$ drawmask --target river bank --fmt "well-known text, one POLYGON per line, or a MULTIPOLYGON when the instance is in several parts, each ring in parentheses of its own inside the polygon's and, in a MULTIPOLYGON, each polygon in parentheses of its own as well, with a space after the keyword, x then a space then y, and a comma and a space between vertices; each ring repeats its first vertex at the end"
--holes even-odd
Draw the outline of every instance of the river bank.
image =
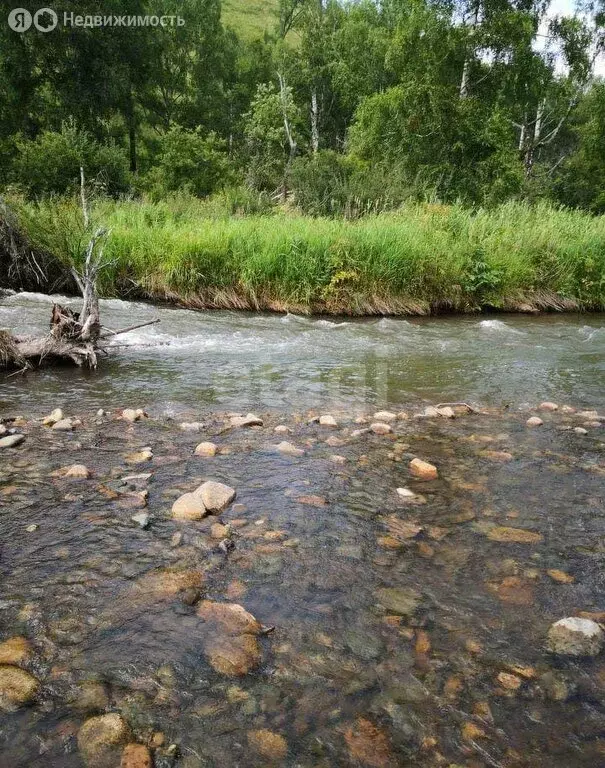
MULTIPOLYGON (((599 310, 605 306, 605 218, 541 205, 507 204, 488 210, 471 210, 458 206, 410 204, 395 213, 369 216, 353 221, 305 217, 279 209, 263 214, 238 214, 205 201, 186 197, 163 202, 98 200, 92 207, 93 228, 99 224, 112 230, 105 250, 112 263, 100 286, 103 296, 160 300, 195 309, 217 308, 349 316, 398 316, 497 310, 519 312, 599 310)), ((54 200, 34 204, 15 199, 9 202, 25 244, 19 270, 5 260, 4 286, 45 291, 70 288, 64 265, 79 257, 84 239, 78 200, 54 200), (27 263, 31 248, 38 255, 36 265, 27 263)))
POLYGON ((11 677, 10 702, 4 689, 1 752, 14 768, 52 763, 59 768, 99 765, 109 758, 137 768, 153 758, 156 768, 240 765, 364 766, 386 768, 400 764, 585 768, 602 762, 605 700, 603 654, 581 659, 549 651, 549 627, 567 615, 602 621, 603 453, 603 415, 545 403, 522 413, 491 409, 475 414, 462 407, 382 412, 354 409, 324 411, 192 412, 186 420, 147 417, 135 400, 123 411, 83 412, 64 400, 44 400, 27 413, 1 412, 3 424, 15 446, 0 447, 0 530, 2 534, 0 617, 1 686, 11 677))

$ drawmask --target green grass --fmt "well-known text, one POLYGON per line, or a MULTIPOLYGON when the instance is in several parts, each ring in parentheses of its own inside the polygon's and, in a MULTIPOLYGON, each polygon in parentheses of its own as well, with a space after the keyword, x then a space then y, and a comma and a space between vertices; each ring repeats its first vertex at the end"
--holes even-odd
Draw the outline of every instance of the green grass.
MULTIPOLYGON (((112 230, 104 252, 113 263, 103 278, 102 293, 113 296, 137 295, 171 300, 195 307, 231 307, 353 314, 387 314, 426 313, 439 310, 474 311, 488 306, 508 310, 596 308, 605 307, 605 218, 547 206, 508 203, 493 210, 472 211, 458 206, 411 204, 394 213, 370 216, 354 221, 304 217, 279 211, 271 214, 235 216, 215 202, 180 198, 159 203, 98 201, 92 217, 112 230)), ((66 263, 79 257, 90 234, 82 231, 77 201, 47 202, 35 204, 13 201, 24 230, 34 246, 51 253, 66 263)))
POLYGON ((279 13, 279 0, 222 0, 222 20, 224 25, 232 29, 244 39, 249 40, 263 38, 266 33, 273 33, 278 23, 279 13))

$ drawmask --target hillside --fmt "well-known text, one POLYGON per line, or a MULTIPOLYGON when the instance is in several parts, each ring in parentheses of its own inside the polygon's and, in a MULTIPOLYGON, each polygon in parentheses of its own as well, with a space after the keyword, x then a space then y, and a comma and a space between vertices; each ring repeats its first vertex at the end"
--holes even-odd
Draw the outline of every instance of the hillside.
POLYGON ((277 24, 279 0, 222 0, 222 18, 224 24, 237 32, 242 38, 247 39, 262 38, 265 32, 272 32, 277 24))

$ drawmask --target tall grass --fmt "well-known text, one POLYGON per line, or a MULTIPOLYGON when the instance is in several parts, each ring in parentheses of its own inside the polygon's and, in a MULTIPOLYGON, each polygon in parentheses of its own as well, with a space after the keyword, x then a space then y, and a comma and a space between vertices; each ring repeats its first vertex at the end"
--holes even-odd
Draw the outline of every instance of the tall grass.
MULTIPOLYGON (((282 212, 271 215, 225 216, 217 208, 186 197, 157 203, 99 201, 94 205, 93 218, 112 230, 105 252, 112 262, 101 287, 106 296, 137 295, 176 301, 190 306, 233 307, 353 314, 422 313, 445 309, 468 311, 489 307, 504 309, 600 309, 605 307, 605 219, 541 204, 533 206, 510 202, 492 210, 470 210, 462 207, 427 204, 407 205, 396 213, 373 215, 353 222, 299 216, 282 212)), ((66 263, 76 258, 84 239, 76 200, 29 204, 13 200, 23 227, 32 244, 57 256, 66 263)))

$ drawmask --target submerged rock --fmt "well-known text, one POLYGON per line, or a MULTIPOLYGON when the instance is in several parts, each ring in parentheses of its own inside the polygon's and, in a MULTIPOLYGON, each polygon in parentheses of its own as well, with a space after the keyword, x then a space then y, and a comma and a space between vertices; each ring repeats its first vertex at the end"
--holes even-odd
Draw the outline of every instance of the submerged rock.
POLYGON ((382 588, 376 591, 375 595, 379 603, 389 612, 399 615, 408 616, 413 614, 416 610, 422 598, 421 594, 416 590, 412 588, 402 587, 395 587, 393 588, 382 588))
POLYGON ((326 414, 319 417, 319 424, 324 427, 337 428, 338 424, 335 418, 330 414, 326 414))
POLYGON ((90 718, 81 727, 77 735, 78 748, 86 765, 90 768, 109 768, 117 765, 121 749, 131 738, 130 729, 122 717, 117 713, 111 713, 90 718))
POLYGON ((280 735, 267 729, 262 729, 248 732, 247 737, 248 743, 253 752, 254 752, 269 762, 282 761, 286 758, 288 747, 286 740, 280 735))
POLYGON ((0 665, 0 710, 8 711, 12 711, 34 700, 38 693, 40 688, 40 684, 38 680, 28 672, 16 666, 8 665, 0 665))
POLYGON ((385 733, 368 719, 359 716, 356 721, 345 732, 344 736, 351 761, 356 765, 360 765, 366 768, 389 768, 398 764, 393 753, 388 739, 385 733))
POLYGON ((375 413, 373 417, 376 422, 381 422, 386 423, 397 420, 397 414, 389 411, 380 411, 375 413))
POLYGON ((371 424, 369 428, 371 432, 377 435, 385 435, 391 433, 392 429, 390 425, 386 423, 382 422, 376 422, 371 424))
POLYGON ((65 418, 67 419, 62 419, 58 421, 52 426, 52 430, 57 431, 72 431, 75 425, 74 421, 70 418, 65 418))
POLYGON ((25 440, 25 435, 21 434, 13 434, 0 438, 0 448, 9 448, 17 446, 25 440))
POLYGON ((210 664, 215 671, 230 676, 243 676, 260 663, 262 656, 257 637, 262 631, 262 626, 255 618, 239 604, 231 603, 220 603, 204 599, 197 609, 197 614, 208 626, 208 631, 203 641, 204 652, 210 664))
POLYGON ((64 477, 74 479, 88 479, 90 476, 90 472, 86 466, 78 464, 75 464, 65 468, 64 477))
POLYGON ((297 457, 303 456, 306 452, 302 449, 298 448, 290 442, 284 441, 275 446, 277 451, 286 455, 297 457))
POLYGON ((56 408, 46 417, 42 421, 43 426, 52 426, 56 423, 64 419, 64 414, 61 408, 56 408))
POLYGON ((522 543, 533 544, 543 542, 543 536, 539 533, 523 529, 501 526, 497 526, 490 529, 487 536, 490 540, 505 543, 522 543))
POLYGON ((149 526, 150 522, 150 518, 149 514, 145 512, 141 512, 132 516, 131 520, 139 525, 140 528, 145 529, 149 526))
POLYGON ((6 640, 0 644, 0 664, 13 665, 19 665, 27 661, 33 654, 31 646, 29 642, 26 638, 20 636, 16 636, 6 640))
POLYGON ((530 427, 535 427, 542 426, 544 422, 543 421, 543 420, 536 416, 533 416, 526 420, 526 425, 530 427))
POLYGON ((602 650, 605 643, 605 634, 597 623, 589 619, 574 617, 567 617, 556 622, 549 628, 547 640, 547 649, 556 654, 572 656, 595 656, 602 650))
POLYGON ((548 401, 546 401, 541 403, 538 407, 539 410, 552 412, 557 411, 559 407, 556 403, 548 401))
POLYGON ((418 458, 415 458, 410 462, 409 467, 412 475, 422 480, 435 480, 438 476, 438 469, 433 465, 418 458))
POLYGON ((132 743, 126 745, 123 750, 120 764, 120 768, 152 768, 153 764, 151 752, 147 746, 139 743, 132 743))

